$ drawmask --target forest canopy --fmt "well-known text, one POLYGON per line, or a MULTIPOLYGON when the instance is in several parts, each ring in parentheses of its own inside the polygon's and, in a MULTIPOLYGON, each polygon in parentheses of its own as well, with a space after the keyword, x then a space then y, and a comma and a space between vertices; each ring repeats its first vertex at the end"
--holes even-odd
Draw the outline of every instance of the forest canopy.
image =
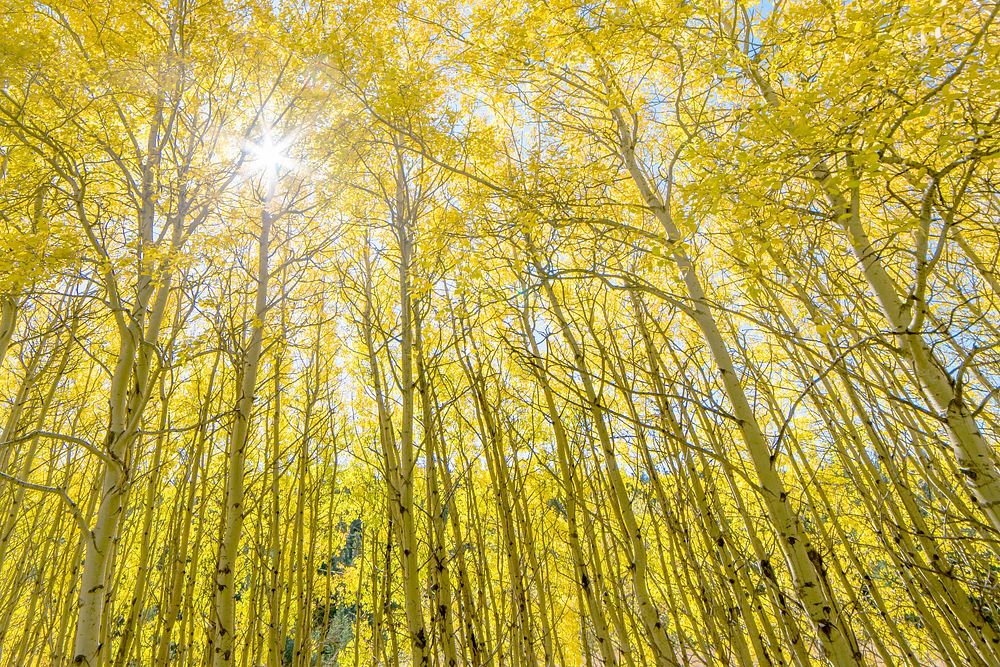
POLYGON ((0 665, 549 667, 854 666, 1000 666, 1000 5, 994 0, 545 0, 0 0, 0 665))

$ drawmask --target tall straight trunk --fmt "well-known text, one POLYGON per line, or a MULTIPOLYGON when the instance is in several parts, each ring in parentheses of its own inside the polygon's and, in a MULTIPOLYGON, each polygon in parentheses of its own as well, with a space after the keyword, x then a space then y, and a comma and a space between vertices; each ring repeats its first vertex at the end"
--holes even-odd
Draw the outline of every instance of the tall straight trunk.
POLYGON ((281 434, 283 354, 287 332, 284 307, 281 313, 282 337, 273 356, 273 384, 271 426, 269 435, 270 457, 270 515, 268 519, 268 537, 269 551, 267 559, 267 667, 280 667, 283 658, 285 633, 282 621, 284 583, 281 579, 284 561, 284 540, 280 532, 283 517, 288 522, 282 509, 285 504, 281 496, 281 434))
POLYGON ((153 457, 148 474, 148 478, 143 506, 143 517, 138 560, 138 575, 132 593, 124 628, 114 663, 115 667, 123 667, 131 656, 134 641, 141 641, 142 629, 137 627, 144 600, 151 567, 150 554, 152 535, 152 526, 156 511, 156 503, 160 490, 159 486, 162 472, 161 462, 169 420, 169 395, 163 386, 161 378, 161 402, 158 432, 155 440, 153 457))
POLYGON ((463 361, 476 404, 475 411, 484 453, 496 502, 503 541, 502 551, 507 564, 507 577, 509 581, 513 609, 512 630, 516 636, 511 653, 514 664, 534 665, 537 661, 534 648, 535 641, 530 610, 531 606, 525 584, 525 576, 522 560, 524 551, 521 538, 514 525, 513 490, 503 451, 503 442, 496 420, 485 393, 484 383, 469 361, 463 361))
POLYGON ((149 302, 149 290, 141 288, 133 322, 120 337, 120 350, 112 380, 110 394, 110 417, 103 448, 106 453, 97 517, 90 535, 84 537, 86 544, 86 553, 80 597, 74 654, 75 663, 93 666, 104 664, 106 648, 100 640, 105 606, 112 592, 107 585, 112 564, 110 557, 114 547, 112 541, 117 534, 129 481, 125 466, 140 420, 138 409, 147 397, 147 387, 137 382, 134 390, 131 383, 140 340, 144 339, 141 321, 135 318, 144 316, 149 302))
POLYGON ((249 343, 242 357, 239 391, 228 443, 228 457, 227 474, 220 540, 216 560, 208 650, 213 667, 228 667, 233 664, 236 632, 235 593, 235 570, 244 517, 244 483, 246 452, 255 400, 259 366, 263 342, 263 330, 268 308, 268 290, 270 278, 270 247, 273 218, 270 208, 275 186, 272 179, 264 204, 258 241, 258 260, 254 312, 249 343))
POLYGON ((412 667, 427 667, 431 658, 422 611, 414 507, 414 476, 416 460, 414 441, 414 410, 415 390, 413 348, 414 343, 413 310, 410 286, 410 274, 414 251, 413 206, 401 148, 398 138, 395 143, 396 155, 396 191, 394 219, 400 254, 399 269, 400 351, 399 365, 400 369, 401 411, 398 492, 397 496, 401 554, 403 569, 404 604, 411 649, 412 667))
MULTIPOLYGON (((297 488, 294 525, 294 557, 296 577, 296 620, 294 632, 293 666, 308 665, 312 648, 311 637, 314 571, 313 560, 315 549, 315 530, 310 530, 310 541, 307 548, 305 541, 307 523, 305 515, 310 487, 310 458, 314 449, 313 432, 314 427, 313 418, 315 407, 320 396, 322 353, 321 347, 323 330, 322 322, 318 322, 306 377, 305 404, 302 422, 302 430, 297 457, 297 488)), ((331 488, 335 488, 337 479, 337 463, 336 439, 333 440, 331 488)), ((317 523, 318 497, 312 505, 311 523, 317 523)), ((355 614, 360 615, 356 607, 355 614)))
POLYGON ((379 588, 381 582, 378 576, 377 561, 373 558, 373 603, 375 607, 373 615, 373 657, 377 660, 385 649, 381 636, 383 624, 387 622, 387 617, 392 545, 396 539, 397 504, 393 501, 399 487, 398 456, 395 446, 395 434, 383 385, 384 381, 374 338, 374 311, 372 297, 372 267, 367 238, 363 254, 365 268, 363 289, 364 293, 364 305, 362 313, 361 333, 366 349, 369 376, 375 399, 377 412, 378 439, 382 456, 387 504, 387 529, 384 568, 385 581, 381 592, 379 588), (380 599, 380 595, 386 598, 384 604, 380 599))
POLYGON ((371 279, 372 273, 369 250, 365 250, 366 275, 365 302, 362 331, 368 355, 369 368, 376 399, 380 442, 386 474, 385 479, 388 496, 390 525, 394 527, 394 536, 400 548, 404 596, 404 611, 411 656, 414 665, 427 665, 430 660, 429 644, 423 620, 415 526, 413 512, 413 478, 415 463, 413 427, 414 403, 412 303, 410 297, 409 276, 412 248, 406 210, 408 193, 402 166, 398 166, 394 221, 400 252, 398 273, 400 313, 400 387, 402 407, 398 442, 387 401, 383 376, 374 340, 371 279))
MULTIPOLYGON (((691 464, 690 474, 697 510, 701 515, 706 529, 704 533, 705 548, 714 552, 721 567, 723 580, 730 583, 736 606, 727 622, 735 649, 742 654, 746 653, 742 635, 744 630, 739 624, 740 619, 745 623, 758 664, 771 665, 776 658, 779 665, 784 664, 781 655, 773 656, 768 652, 745 587, 740 582, 739 569, 729 529, 724 517, 717 513, 699 471, 691 464)), ((686 443, 683 429, 667 399, 668 395, 663 366, 646 322, 645 306, 640 293, 630 293, 629 298, 643 345, 643 350, 665 438, 670 443, 686 443)), ((648 448, 644 447, 643 452, 651 479, 665 511, 667 500, 648 448)), ((679 460, 698 461, 692 452, 681 452, 683 446, 670 446, 679 460)), ((624 367, 618 376, 624 380, 625 374, 624 367)), ((723 585, 724 595, 728 597, 727 587, 723 585)), ((633 407, 633 417, 638 419, 633 407)), ((744 659, 746 665, 751 661, 744 659)))
MULTIPOLYGON (((523 545, 523 551, 527 554, 529 588, 534 587, 539 625, 539 638, 542 644, 545 664, 548 667, 555 667, 556 654, 554 650, 552 634, 553 632, 549 616, 552 611, 544 568, 539 560, 534 528, 529 518, 526 495, 524 491, 524 477, 520 469, 516 449, 513 461, 513 481, 517 483, 518 493, 512 498, 516 523, 523 545)), ((509 425, 508 432, 514 433, 514 427, 509 425)))
POLYGON ((455 641, 455 628, 451 576, 448 565, 445 516, 445 506, 441 500, 438 476, 439 457, 437 444, 438 436, 437 424, 434 415, 440 411, 431 388, 426 363, 421 319, 418 315, 415 319, 415 331, 417 382, 420 395, 424 437, 425 467, 427 474, 427 508, 431 524, 431 563, 429 577, 435 603, 432 618, 437 629, 436 633, 443 647, 445 666, 456 667, 460 664, 455 641))

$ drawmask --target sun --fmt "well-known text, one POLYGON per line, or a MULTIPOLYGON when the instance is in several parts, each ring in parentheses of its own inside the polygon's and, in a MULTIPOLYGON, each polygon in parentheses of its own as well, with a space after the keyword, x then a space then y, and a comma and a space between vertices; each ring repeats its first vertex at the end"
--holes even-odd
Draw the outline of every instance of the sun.
POLYGON ((269 180, 276 180, 282 171, 287 171, 295 168, 295 161, 287 153, 291 143, 291 138, 277 139, 269 129, 265 131, 257 142, 247 142, 245 150, 250 157, 250 163, 253 168, 261 173, 269 180))

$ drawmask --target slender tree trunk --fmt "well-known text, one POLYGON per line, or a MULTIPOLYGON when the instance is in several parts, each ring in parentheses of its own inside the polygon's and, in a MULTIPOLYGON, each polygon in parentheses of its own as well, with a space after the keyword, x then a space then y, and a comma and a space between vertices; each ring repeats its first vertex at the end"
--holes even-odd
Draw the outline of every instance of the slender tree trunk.
POLYGON ((249 343, 242 357, 239 392, 228 443, 228 464, 221 534, 216 560, 213 593, 213 604, 208 648, 213 667, 228 667, 233 664, 236 632, 235 585, 235 571, 244 518, 245 461, 255 400, 258 373, 263 343, 263 330, 268 308, 268 290, 270 278, 270 248, 273 217, 269 208, 274 195, 275 185, 272 180, 264 205, 258 242, 258 259, 254 314, 252 322, 249 343))

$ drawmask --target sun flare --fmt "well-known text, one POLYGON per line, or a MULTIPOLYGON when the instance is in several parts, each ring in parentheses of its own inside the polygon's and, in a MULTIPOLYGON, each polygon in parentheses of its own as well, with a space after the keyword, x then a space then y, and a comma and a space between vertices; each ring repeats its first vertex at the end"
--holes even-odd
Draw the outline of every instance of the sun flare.
POLYGON ((291 170, 295 167, 295 160, 287 154, 293 138, 288 137, 278 140, 270 130, 264 132, 261 138, 256 142, 248 142, 245 149, 250 158, 250 165, 254 171, 258 172, 270 179, 275 179, 283 172, 291 170))

